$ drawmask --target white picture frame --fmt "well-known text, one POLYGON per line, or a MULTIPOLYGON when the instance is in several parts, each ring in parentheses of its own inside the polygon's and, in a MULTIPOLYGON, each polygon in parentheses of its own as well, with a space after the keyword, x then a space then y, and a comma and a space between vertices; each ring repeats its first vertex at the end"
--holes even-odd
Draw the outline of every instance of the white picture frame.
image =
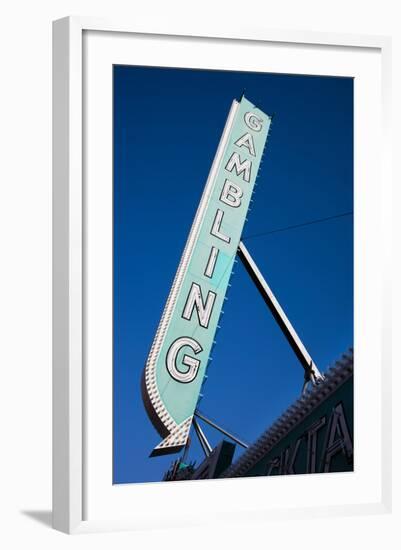
MULTIPOLYGON (((391 490, 390 450, 391 406, 389 330, 384 330, 390 321, 390 287, 386 276, 391 251, 388 245, 390 230, 387 214, 391 207, 391 185, 389 153, 391 40, 386 37, 343 35, 294 31, 182 28, 175 26, 143 28, 139 25, 80 17, 69 17, 54 22, 53 43, 53 527, 68 533, 118 529, 137 529, 145 526, 184 525, 214 521, 234 521, 268 517, 301 517, 313 514, 342 515, 389 511, 391 490), (360 476, 338 478, 315 476, 284 476, 298 479, 270 479, 270 494, 282 495, 268 505, 257 498, 260 479, 251 479, 124 486, 112 489, 113 494, 105 487, 112 483, 105 473, 110 467, 109 440, 95 434, 93 418, 106 427, 105 432, 110 435, 111 412, 107 395, 111 372, 106 362, 98 381, 88 375, 93 347, 91 297, 87 303, 88 286, 87 269, 95 271, 108 257, 94 257, 90 253, 93 236, 110 245, 109 224, 89 225, 85 215, 91 210, 90 220, 95 220, 97 209, 107 208, 110 187, 97 198, 85 187, 88 176, 86 155, 93 155, 87 133, 96 113, 89 114, 85 87, 90 79, 106 78, 101 64, 119 62, 166 65, 175 45, 175 41, 194 46, 191 59, 182 66, 209 67, 212 55, 218 60, 221 47, 235 47, 236 57, 228 57, 224 68, 236 68, 241 59, 243 46, 271 49, 271 67, 289 72, 294 51, 300 72, 311 53, 322 74, 360 75, 361 89, 372 78, 372 87, 377 93, 367 97, 374 107, 374 137, 358 130, 355 145, 357 181, 363 176, 366 186, 363 192, 356 195, 356 287, 355 310, 366 323, 356 327, 356 355, 367 370, 363 393, 356 382, 356 430, 360 452, 360 476), (191 499, 191 507, 179 519, 168 513, 163 505, 175 499, 191 499), (228 507, 222 515, 211 511, 211 517, 198 513, 212 495, 216 505, 228 507), (256 496, 252 508, 238 503, 238 493, 246 500, 251 495, 256 496), (361 234, 366 234, 370 247, 361 251, 361 234), (358 410, 369 425, 369 431, 358 423, 358 410), (364 285, 357 286, 363 268, 368 268, 364 285), (100 408, 96 402, 99 395, 106 398, 106 406, 100 408), (364 455, 370 444, 373 449, 370 462, 364 455), (98 454, 99 467, 86 458, 98 454), (294 497, 308 487, 311 496, 294 497), (151 503, 156 500, 162 503, 157 513, 151 503), (346 498, 343 489, 355 481, 346 498), (326 74, 324 67, 327 54, 330 58, 326 74), (345 68, 330 72, 330 65, 345 68), (139 49, 135 40, 142 40, 144 47, 139 49), (285 65, 285 57, 290 51, 289 66, 285 65), (368 301, 372 288, 378 292, 368 301), (169 47, 160 49, 160 40, 169 47), (319 494, 329 495, 320 502, 319 494), (375 219, 369 224, 369 218, 374 212, 375 219)), ((99 122, 105 140, 96 143, 97 150, 110 157, 110 119, 106 117, 99 122)), ((356 97, 357 124, 368 131, 364 108, 356 97)), ((111 98, 106 91, 99 100, 99 108, 111 98)), ((96 326, 96 331, 107 332, 107 324, 96 326)), ((110 179, 110 170, 102 170, 102 177, 110 179)), ((110 285, 110 271, 101 284, 110 285)), ((266 71, 255 60, 253 69, 266 71)), ((105 310, 110 314, 110 302, 105 310)))

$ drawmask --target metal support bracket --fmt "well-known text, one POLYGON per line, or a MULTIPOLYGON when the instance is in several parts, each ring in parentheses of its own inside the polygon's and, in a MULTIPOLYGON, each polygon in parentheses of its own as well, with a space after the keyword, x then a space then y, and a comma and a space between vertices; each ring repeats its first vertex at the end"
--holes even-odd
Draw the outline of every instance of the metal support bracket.
POLYGON ((229 438, 241 446, 245 448, 249 448, 249 445, 223 428, 213 421, 204 416, 200 411, 196 409, 194 414, 197 417, 229 438))
POLYGON ((305 378, 302 392, 305 392, 309 382, 316 386, 325 376, 321 374, 283 310, 279 303, 251 256, 243 242, 241 241, 238 248, 238 255, 248 273, 259 291, 284 335, 303 367, 305 372, 305 378))
POLYGON ((209 457, 212 451, 212 448, 204 433, 194 415, 192 422, 194 429, 199 441, 203 451, 206 457, 209 457))

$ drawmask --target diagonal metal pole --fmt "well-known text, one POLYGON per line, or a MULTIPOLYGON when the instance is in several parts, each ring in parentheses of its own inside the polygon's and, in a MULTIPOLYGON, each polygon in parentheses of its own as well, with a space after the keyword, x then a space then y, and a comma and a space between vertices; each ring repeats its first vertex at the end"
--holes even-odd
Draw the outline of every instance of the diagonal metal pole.
POLYGON ((195 431, 196 434, 206 457, 209 457, 212 451, 212 448, 209 443, 207 439, 200 426, 195 417, 193 417, 192 421, 195 431))
POLYGON ((249 448, 249 445, 238 438, 217 424, 213 421, 204 416, 199 410, 195 410, 195 415, 209 425, 222 433, 237 443, 241 446, 245 448, 249 448))
POLYGON ((238 255, 251 278, 255 284, 291 347, 305 370, 305 382, 303 390, 305 390, 307 384, 310 380, 314 384, 325 378, 318 369, 283 310, 263 276, 259 270, 243 242, 241 241, 238 248, 238 255))

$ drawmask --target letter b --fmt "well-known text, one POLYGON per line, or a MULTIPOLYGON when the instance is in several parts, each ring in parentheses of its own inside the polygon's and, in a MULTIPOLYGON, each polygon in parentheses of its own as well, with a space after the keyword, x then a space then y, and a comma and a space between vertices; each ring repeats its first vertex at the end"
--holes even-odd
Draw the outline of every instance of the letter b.
POLYGON ((243 191, 239 186, 232 182, 227 179, 226 178, 225 183, 220 196, 220 200, 224 203, 232 207, 236 208, 241 205, 241 199, 243 195, 243 191))

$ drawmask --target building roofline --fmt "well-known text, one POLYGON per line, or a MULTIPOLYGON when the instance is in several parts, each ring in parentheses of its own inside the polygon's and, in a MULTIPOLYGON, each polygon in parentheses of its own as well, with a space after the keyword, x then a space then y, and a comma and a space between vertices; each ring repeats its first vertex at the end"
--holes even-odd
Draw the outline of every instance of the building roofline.
POLYGON ((256 441, 252 446, 248 449, 226 470, 221 474, 220 478, 237 477, 241 477, 261 459, 291 431, 324 401, 342 385, 353 376, 353 348, 346 353, 325 373, 325 379, 317 385, 312 387, 307 393, 303 395, 284 411, 280 416, 256 441))

